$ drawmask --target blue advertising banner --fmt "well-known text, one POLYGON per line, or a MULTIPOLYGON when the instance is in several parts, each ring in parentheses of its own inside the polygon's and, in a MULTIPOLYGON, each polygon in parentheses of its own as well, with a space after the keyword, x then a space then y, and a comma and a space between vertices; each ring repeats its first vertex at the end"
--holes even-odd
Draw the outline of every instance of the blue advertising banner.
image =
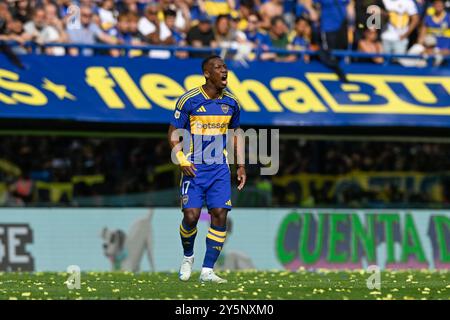
MULTIPOLYGON (((450 127, 450 68, 406 68, 394 65, 384 66, 365 64, 352 64, 343 66, 350 83, 341 83, 335 74, 316 61, 308 64, 299 63, 251 62, 246 68, 230 61, 229 68, 228 88, 239 100, 242 108, 241 125, 301 126, 425 126, 450 127)), ((21 58, 26 66, 25 70, 17 69, 4 56, 0 56, 0 118, 52 119, 120 123, 169 123, 176 99, 187 90, 203 84, 204 80, 201 74, 201 61, 197 59, 182 60, 178 59, 168 59, 93 57, 57 57, 38 55, 26 55, 21 58)))

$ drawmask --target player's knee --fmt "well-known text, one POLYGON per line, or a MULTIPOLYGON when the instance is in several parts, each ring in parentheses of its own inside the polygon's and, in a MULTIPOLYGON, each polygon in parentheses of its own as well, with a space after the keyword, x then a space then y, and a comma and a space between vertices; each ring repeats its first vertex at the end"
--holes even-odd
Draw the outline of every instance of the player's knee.
POLYGON ((194 227, 196 226, 200 215, 198 211, 194 209, 184 209, 184 222, 190 227, 194 227))
POLYGON ((212 222, 214 225, 221 226, 225 226, 226 224, 226 222, 228 210, 224 208, 218 208, 211 211, 212 218, 212 222))

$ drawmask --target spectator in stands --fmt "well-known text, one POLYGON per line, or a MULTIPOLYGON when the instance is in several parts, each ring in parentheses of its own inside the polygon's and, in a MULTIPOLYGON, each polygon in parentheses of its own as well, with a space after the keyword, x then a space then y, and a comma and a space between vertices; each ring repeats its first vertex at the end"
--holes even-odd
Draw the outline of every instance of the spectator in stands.
POLYGON ((268 49, 270 45, 270 38, 267 34, 266 32, 261 29, 261 19, 260 15, 256 12, 254 12, 249 15, 247 23, 247 26, 244 32, 247 40, 253 43, 256 47, 263 44, 266 44, 268 49))
MULTIPOLYGON (((153 38, 153 44, 162 45, 184 45, 182 34, 176 29, 175 24, 177 12, 171 9, 167 9, 163 12, 164 16, 164 20, 159 22, 157 29, 159 33, 157 38, 155 35, 153 38)), ((171 54, 169 50, 150 50, 150 57, 156 58, 165 59, 169 58, 171 54)), ((180 56, 180 54, 177 55, 180 56)))
POLYGON ((24 173, 16 181, 9 186, 9 194, 15 198, 16 205, 22 206, 28 204, 33 200, 33 196, 35 188, 35 183, 30 177, 28 173, 24 173))
POLYGON ((164 20, 160 24, 160 33, 159 37, 162 44, 171 45, 176 45, 180 44, 183 40, 183 36, 181 32, 179 32, 176 26, 177 11, 170 9, 166 9, 164 12, 164 20))
POLYGON ((150 3, 145 9, 144 16, 139 20, 138 25, 138 29, 140 33, 146 37, 148 43, 152 44, 159 43, 159 26, 158 11, 159 9, 157 3, 150 3))
POLYGON ((238 43, 242 43, 246 41, 245 34, 241 31, 232 28, 231 19, 230 15, 220 15, 216 18, 215 27, 215 39, 219 46, 226 48, 237 48, 238 43))
MULTIPOLYGON (((358 43, 358 51, 363 53, 378 54, 383 53, 383 48, 381 43, 378 39, 378 33, 375 27, 365 29, 363 38, 358 43)), ((373 57, 375 58, 363 59, 358 59, 358 61, 368 61, 380 64, 384 62, 383 57, 373 57)))
MULTIPOLYGON (((41 7, 34 9, 33 17, 31 21, 27 22, 24 26, 24 31, 27 36, 31 40, 41 45, 46 43, 57 42, 63 42, 65 39, 61 37, 56 27, 47 23, 46 16, 46 11, 41 7)), ((45 52, 48 54, 61 54, 61 51, 55 49, 50 47, 51 48, 46 48, 45 52)))
MULTIPOLYGON (((271 28, 269 33, 271 42, 271 47, 279 49, 287 49, 289 44, 288 33, 288 28, 282 16, 278 16, 271 19, 271 28)), ((296 56, 294 54, 278 53, 267 52, 261 55, 261 59, 266 60, 273 60, 279 62, 291 62, 296 60, 296 56)))
POLYGON ((255 1, 253 0, 241 0, 240 3, 239 7, 239 11, 237 15, 238 21, 236 26, 238 30, 244 30, 247 28, 248 24, 248 20, 250 16, 251 15, 255 13, 255 1))
POLYGON ((24 33, 23 25, 21 21, 12 19, 6 22, 5 34, 0 34, 0 40, 11 41, 15 41, 19 43, 19 45, 12 45, 10 46, 12 50, 15 54, 24 54, 28 51, 22 46, 25 42, 31 39, 28 35, 24 33))
POLYGON ((169 11, 174 11, 175 13, 174 25, 173 29, 179 32, 187 32, 189 29, 191 23, 191 19, 189 9, 189 7, 185 1, 181 0, 160 0, 160 11, 165 18, 164 12, 169 11))
POLYGON ((19 0, 14 2, 13 1, 13 5, 11 9, 12 16, 14 20, 19 21, 23 24, 24 24, 30 20, 31 20, 32 16, 32 12, 31 1, 25 0, 19 0))
MULTIPOLYGON (((213 47, 213 48, 217 47, 217 43, 215 40, 215 35, 211 24, 211 20, 207 15, 203 15, 199 17, 199 24, 191 28, 187 34, 186 40, 188 45, 191 46, 200 48, 203 47, 213 47)), ((189 57, 205 57, 211 54, 206 52, 205 53, 201 52, 198 53, 190 52, 189 57)))
POLYGON ((272 28, 272 20, 273 18, 283 16, 283 1, 279 0, 269 0, 260 6, 260 14, 262 18, 262 22, 261 27, 262 28, 268 31, 272 28))
MULTIPOLYGON (((300 16, 295 19, 295 27, 294 31, 290 34, 289 38, 289 42, 288 49, 295 50, 309 50, 311 41, 311 28, 308 21, 304 17, 300 16)), ((309 56, 305 54, 304 58, 305 62, 309 62, 309 56)))
MULTIPOLYGON (((132 41, 132 37, 130 31, 129 24, 130 18, 129 20, 129 15, 125 13, 121 13, 117 18, 117 22, 116 26, 108 30, 107 34, 115 39, 119 42, 123 44, 129 45, 133 45, 132 41)), ((110 52, 112 56, 116 57, 119 56, 123 53, 123 50, 117 49, 112 49, 110 52)))
POLYGON ((413 0, 383 0, 384 7, 387 12, 388 18, 386 30, 382 33, 381 37, 385 54, 386 53, 393 54, 406 54, 409 42, 409 37, 414 30, 418 25, 419 21, 419 17, 416 5, 413 0))
POLYGON ((26 53, 26 49, 20 45, 31 39, 31 35, 24 33, 23 25, 21 21, 14 19, 9 11, 6 3, 0 3, 0 41, 18 41, 19 45, 14 45, 10 46, 13 52, 17 54, 26 53))
POLYGON ((372 27, 379 28, 377 31, 381 30, 383 23, 384 18, 382 14, 384 7, 382 0, 357 0, 354 2, 355 8, 355 24, 354 45, 352 49, 358 49, 359 42, 364 36, 364 34, 367 28, 372 27), (381 24, 379 26, 373 25, 378 22, 381 24))
POLYGON ((141 14, 140 13, 139 5, 137 0, 123 0, 119 2, 118 2, 116 7, 118 12, 121 13, 131 13, 137 15, 141 14))
MULTIPOLYGON (((58 9, 56 5, 52 3, 47 3, 44 7, 46 19, 46 24, 54 28, 58 33, 55 37, 55 42, 59 42, 63 43, 68 41, 68 38, 63 21, 59 18, 58 13, 58 9)), ((62 47, 53 47, 52 49, 54 55, 64 55, 66 50, 62 47)))
POLYGON ((347 50, 349 43, 348 35, 353 34, 354 28, 354 22, 355 16, 353 0, 304 0, 304 4, 310 14, 312 20, 320 23, 321 47, 325 50, 347 50), (313 4, 320 9, 320 14, 317 13, 317 9, 313 5, 313 4))
POLYGON ((132 12, 128 12, 129 22, 129 31, 132 38, 132 41, 133 45, 144 44, 146 40, 145 36, 139 31, 138 24, 140 17, 136 14, 132 12))
POLYGON ((107 31, 113 28, 117 23, 117 19, 118 13, 115 9, 115 7, 114 0, 103 0, 100 5, 98 9, 98 15, 100 19, 100 24, 101 28, 105 31, 107 31))
MULTIPOLYGON (((76 28, 68 29, 67 31, 70 42, 80 44, 94 44, 100 42, 113 45, 122 43, 120 39, 115 38, 105 33, 98 25, 93 22, 93 13, 90 7, 80 7, 80 28, 76 28)), ((92 55, 94 50, 86 48, 82 50, 82 55, 92 55)), ((72 55, 78 55, 79 53, 78 48, 70 48, 69 52, 72 55)))
POLYGON ((437 43, 436 47, 440 50, 442 54, 446 55, 450 54, 450 14, 445 11, 445 6, 443 0, 435 0, 433 3, 432 10, 426 15, 420 30, 419 43, 423 44, 425 39, 426 35, 433 35, 436 37, 437 43))
POLYGON ((256 52, 256 56, 258 57, 264 52, 268 51, 271 45, 271 41, 269 35, 264 31, 260 28, 261 22, 261 16, 255 12, 249 15, 247 23, 247 27, 244 32, 247 40, 251 43, 252 47, 256 52))
POLYGON ((408 55, 421 55, 424 59, 400 59, 400 64, 407 67, 425 67, 428 65, 428 61, 427 61, 429 57, 434 56, 434 60, 433 65, 438 66, 442 63, 443 57, 440 50, 437 46, 437 40, 435 36, 431 34, 425 36, 423 43, 418 43, 412 46, 408 51, 408 55))

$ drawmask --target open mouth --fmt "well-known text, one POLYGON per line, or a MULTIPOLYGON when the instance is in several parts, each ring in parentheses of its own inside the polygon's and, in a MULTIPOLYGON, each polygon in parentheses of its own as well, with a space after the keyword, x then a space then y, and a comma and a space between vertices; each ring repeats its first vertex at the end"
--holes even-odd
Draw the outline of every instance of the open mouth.
POLYGON ((221 80, 222 84, 227 85, 227 75, 222 75, 221 80))

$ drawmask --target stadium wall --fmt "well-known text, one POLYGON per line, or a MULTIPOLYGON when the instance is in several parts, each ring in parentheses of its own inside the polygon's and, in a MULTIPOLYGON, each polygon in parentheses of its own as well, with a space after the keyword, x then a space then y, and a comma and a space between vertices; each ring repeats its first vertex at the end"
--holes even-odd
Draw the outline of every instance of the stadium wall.
MULTIPOLYGON (((436 210, 340 210, 320 209, 309 210, 289 209, 235 209, 230 213, 231 223, 227 242, 218 264, 222 269, 296 270, 300 268, 313 269, 359 269, 375 264, 384 269, 450 269, 450 211, 436 210)), ((78 265, 82 271, 102 271, 123 269, 133 271, 159 271, 174 270, 178 267, 182 253, 178 231, 181 215, 179 208, 75 209, 44 208, 40 209, 20 209, 0 209, 0 271, 65 271, 69 265, 78 265)), ((195 249, 197 258, 195 267, 200 268, 205 245, 204 240, 209 224, 209 214, 204 210, 201 216, 195 249)))

